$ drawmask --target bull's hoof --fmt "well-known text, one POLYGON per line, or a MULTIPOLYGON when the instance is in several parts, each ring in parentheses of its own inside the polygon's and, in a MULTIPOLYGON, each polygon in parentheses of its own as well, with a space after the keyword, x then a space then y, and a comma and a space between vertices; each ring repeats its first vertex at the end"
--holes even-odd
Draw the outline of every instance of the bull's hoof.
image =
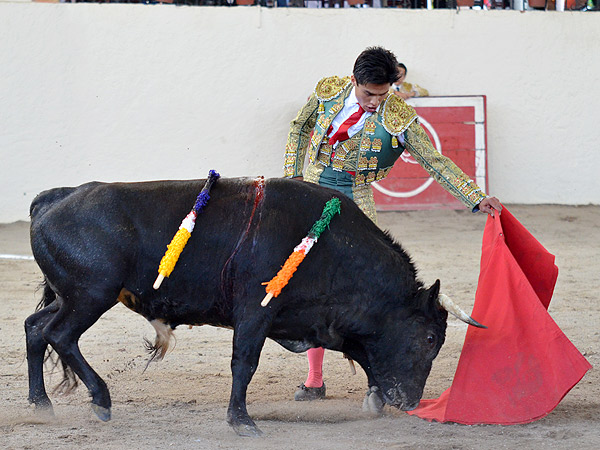
POLYGON ((99 419, 105 422, 109 421, 111 418, 111 412, 110 408, 105 408, 100 406, 93 403, 92 402, 91 407, 92 409, 99 419))
POLYGON ((374 386, 369 388, 364 398, 362 407, 363 411, 371 414, 375 416, 378 416, 382 415, 384 404, 384 402, 380 394, 378 386, 374 386))
POLYGON ((35 403, 34 414, 40 419, 53 419, 55 416, 52 404, 48 401, 47 403, 35 403))
POLYGON ((259 437, 263 435, 262 431, 257 427, 253 420, 249 417, 247 413, 242 413, 236 408, 229 408, 227 415, 227 422, 239 436, 248 437, 259 437))
POLYGON ((45 396, 40 396, 32 398, 33 397, 29 397, 28 400, 30 404, 34 405, 34 406, 36 410, 40 409, 52 409, 52 404, 48 396, 44 395, 45 396))
POLYGON ((263 432, 255 425, 245 424, 230 424, 234 430, 239 436, 246 437, 259 437, 263 436, 263 432))

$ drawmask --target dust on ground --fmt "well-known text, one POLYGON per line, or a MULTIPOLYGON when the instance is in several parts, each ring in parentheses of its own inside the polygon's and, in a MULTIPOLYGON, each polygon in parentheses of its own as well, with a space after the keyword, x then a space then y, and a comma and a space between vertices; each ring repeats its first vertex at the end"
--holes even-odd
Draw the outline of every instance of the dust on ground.
MULTIPOLYGON (((547 417, 529 424, 509 426, 483 425, 477 426, 431 423, 385 406, 383 417, 373 418, 360 411, 367 381, 360 368, 354 377, 340 354, 326 351, 324 373, 327 386, 327 400, 307 403, 293 401, 294 388, 304 380, 307 364, 304 354, 292 354, 269 340, 265 346, 257 372, 248 389, 248 411, 265 434, 262 438, 239 438, 225 422, 230 386, 231 331, 206 326, 176 329, 177 344, 163 362, 151 364, 147 370, 143 338, 154 339, 154 329, 140 316, 119 305, 104 315, 80 340, 82 353, 109 385, 113 402, 111 422, 101 423, 91 411, 85 386, 65 397, 50 394, 56 414, 54 418, 37 417, 27 402, 27 371, 23 322, 41 298, 41 275, 34 261, 0 259, 0 356, 0 434, 3 449, 71 448, 86 449, 142 449, 176 447, 182 449, 258 448, 263 449, 302 448, 355 449, 442 449, 555 448, 600 449, 600 390, 598 369, 591 370, 547 417)), ((509 209, 556 258, 560 276, 548 312, 594 367, 600 367, 600 306, 598 291, 600 276, 600 207, 534 206, 509 205, 509 209)), ((481 240, 486 218, 463 211, 381 212, 380 226, 391 231, 413 258, 426 285, 440 278, 443 290, 468 311, 472 308, 478 275, 481 240)), ((446 342, 435 362, 426 386, 424 398, 437 398, 451 383, 466 331, 465 325, 450 317, 446 342)), ((0 224, 0 254, 31 255, 28 239, 28 222, 0 224)), ((59 371, 45 376, 49 389, 61 380, 59 371)))

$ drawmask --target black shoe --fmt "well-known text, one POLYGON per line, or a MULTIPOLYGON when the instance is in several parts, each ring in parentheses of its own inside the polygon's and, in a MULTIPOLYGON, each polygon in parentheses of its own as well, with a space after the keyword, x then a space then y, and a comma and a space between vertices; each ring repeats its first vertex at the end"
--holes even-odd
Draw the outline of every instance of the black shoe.
POLYGON ((321 387, 316 388, 310 387, 306 387, 303 382, 299 387, 299 389, 295 392, 294 397, 294 401, 310 401, 314 400, 325 399, 326 393, 326 388, 324 382, 321 387))

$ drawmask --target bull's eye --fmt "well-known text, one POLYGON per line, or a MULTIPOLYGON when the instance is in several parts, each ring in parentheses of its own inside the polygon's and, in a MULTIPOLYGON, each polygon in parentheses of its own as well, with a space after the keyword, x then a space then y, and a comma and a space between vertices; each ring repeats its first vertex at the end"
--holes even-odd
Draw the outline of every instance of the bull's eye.
POLYGON ((432 348, 433 348, 435 344, 436 340, 435 335, 433 334, 429 334, 427 337, 427 342, 431 349, 432 348))

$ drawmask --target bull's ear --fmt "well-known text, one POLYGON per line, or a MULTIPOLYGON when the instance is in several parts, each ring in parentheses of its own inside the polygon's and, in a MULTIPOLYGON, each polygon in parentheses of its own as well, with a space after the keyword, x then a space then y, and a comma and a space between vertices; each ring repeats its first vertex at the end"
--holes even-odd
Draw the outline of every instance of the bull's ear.
POLYGON ((439 306, 438 299, 439 294, 440 290, 440 281, 439 279, 435 281, 435 282, 428 290, 428 301, 430 305, 434 304, 439 306))
POLYGON ((438 299, 440 288, 440 282, 438 278, 431 287, 426 289, 422 288, 418 298, 419 306, 423 309, 427 311, 431 310, 433 308, 441 308, 438 299))

